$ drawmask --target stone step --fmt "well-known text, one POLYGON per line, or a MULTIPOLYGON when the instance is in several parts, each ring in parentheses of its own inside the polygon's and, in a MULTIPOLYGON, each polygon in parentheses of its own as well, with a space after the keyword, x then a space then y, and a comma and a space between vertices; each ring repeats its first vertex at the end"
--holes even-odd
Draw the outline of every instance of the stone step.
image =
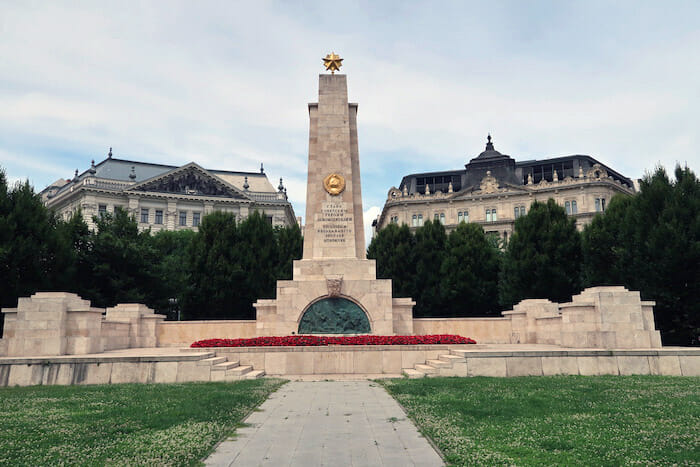
POLYGON ((450 349, 450 354, 453 355, 463 358, 467 357, 471 352, 466 350, 460 349, 450 349))
POLYGON ((240 366, 237 366, 226 371, 226 376, 228 377, 232 376, 236 377, 241 377, 248 374, 253 371, 253 367, 249 365, 244 365, 240 366))
POLYGON ((211 358, 207 358, 197 361, 197 366, 211 366, 219 364, 226 362, 226 357, 209 357, 211 358))
POLYGON ((265 371, 263 370, 253 370, 246 374, 245 375, 245 379, 257 379, 261 378, 265 375, 265 371))
POLYGON ((212 366, 212 371, 227 371, 235 368, 239 366, 239 362, 237 361, 231 362, 225 361, 227 362, 217 364, 212 366))
POLYGON ((436 360, 432 359, 426 361, 426 364, 433 367, 438 368, 448 368, 452 366, 451 362, 447 362, 442 360, 436 360))
POLYGON ((450 364, 450 365, 455 362, 465 362, 466 360, 465 358, 460 356, 448 354, 444 354, 446 355, 439 355, 439 357, 438 358, 442 361, 451 363, 450 364))
POLYGON ((438 372, 438 369, 432 366, 424 364, 417 364, 414 366, 415 370, 416 370, 426 374, 434 374, 438 372))
POLYGON ((426 376, 425 373, 409 368, 407 368, 402 370, 402 371, 409 379, 413 379, 422 378, 426 376))

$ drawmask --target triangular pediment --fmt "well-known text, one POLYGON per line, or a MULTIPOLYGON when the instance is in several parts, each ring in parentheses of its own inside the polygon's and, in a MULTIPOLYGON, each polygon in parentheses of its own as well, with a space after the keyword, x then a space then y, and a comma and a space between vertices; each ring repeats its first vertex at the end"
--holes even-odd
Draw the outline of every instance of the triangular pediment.
POLYGON ((240 199, 250 199, 244 192, 192 162, 183 166, 143 181, 131 187, 127 191, 166 193, 193 196, 203 196, 224 197, 240 199))
POLYGON ((476 196, 495 194, 513 195, 530 193, 529 190, 521 186, 517 186, 509 183, 501 183, 496 189, 490 190, 482 190, 482 186, 472 186, 466 187, 452 196, 452 200, 467 199, 476 196))

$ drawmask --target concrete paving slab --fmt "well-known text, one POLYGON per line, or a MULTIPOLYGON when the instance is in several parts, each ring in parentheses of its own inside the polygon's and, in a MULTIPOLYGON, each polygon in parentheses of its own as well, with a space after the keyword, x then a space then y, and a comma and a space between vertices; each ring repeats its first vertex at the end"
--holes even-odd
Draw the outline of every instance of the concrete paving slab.
POLYGON ((245 420, 246 426, 237 430, 235 436, 222 442, 211 456, 204 461, 207 466, 256 466, 260 465, 299 466, 347 465, 352 466, 440 466, 444 465, 439 455, 425 438, 421 436, 398 404, 381 386, 369 381, 293 381, 283 386, 245 420))

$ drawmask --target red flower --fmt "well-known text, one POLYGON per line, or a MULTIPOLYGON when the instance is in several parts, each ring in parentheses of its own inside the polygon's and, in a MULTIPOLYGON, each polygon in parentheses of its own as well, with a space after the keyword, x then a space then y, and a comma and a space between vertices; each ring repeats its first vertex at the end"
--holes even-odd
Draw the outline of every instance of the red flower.
POLYGON ((271 337, 259 337, 243 339, 210 339, 194 342, 190 347, 249 347, 272 346, 316 346, 339 345, 407 345, 430 344, 477 344, 473 339, 455 335, 427 335, 393 336, 362 335, 358 336, 327 336, 305 335, 292 335, 294 336, 271 337))

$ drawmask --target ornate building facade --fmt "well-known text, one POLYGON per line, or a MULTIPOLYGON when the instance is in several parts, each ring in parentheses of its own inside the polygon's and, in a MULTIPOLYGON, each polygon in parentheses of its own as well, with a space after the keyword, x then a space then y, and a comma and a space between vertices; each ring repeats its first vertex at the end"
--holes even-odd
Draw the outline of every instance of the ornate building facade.
POLYGON ((551 197, 574 217, 579 230, 590 221, 597 212, 604 211, 612 196, 618 193, 635 194, 635 189, 633 181, 587 155, 575 155, 539 160, 517 162, 511 157, 496 151, 489 135, 485 150, 459 170, 413 174, 403 177, 400 186, 390 188, 383 210, 373 225, 376 232, 390 223, 406 224, 412 228, 420 227, 428 219, 441 222, 449 230, 453 229, 461 222, 476 222, 482 225, 486 232, 506 239, 512 234, 515 219, 526 214, 532 201, 546 202, 551 197))
POLYGON ((205 169, 193 162, 179 167, 113 158, 111 148, 108 157, 98 164, 92 163, 89 169, 80 174, 76 171, 73 180, 59 180, 42 191, 41 195, 46 205, 66 220, 80 208, 86 222, 92 230, 95 226, 93 218, 122 208, 132 215, 138 223, 140 230, 150 229, 155 232, 161 230, 197 229, 203 217, 215 210, 234 213, 240 220, 256 210, 264 214, 273 226, 287 226, 297 222, 292 206, 288 199, 281 179, 276 190, 269 181, 262 166, 259 172, 236 172, 205 169))

